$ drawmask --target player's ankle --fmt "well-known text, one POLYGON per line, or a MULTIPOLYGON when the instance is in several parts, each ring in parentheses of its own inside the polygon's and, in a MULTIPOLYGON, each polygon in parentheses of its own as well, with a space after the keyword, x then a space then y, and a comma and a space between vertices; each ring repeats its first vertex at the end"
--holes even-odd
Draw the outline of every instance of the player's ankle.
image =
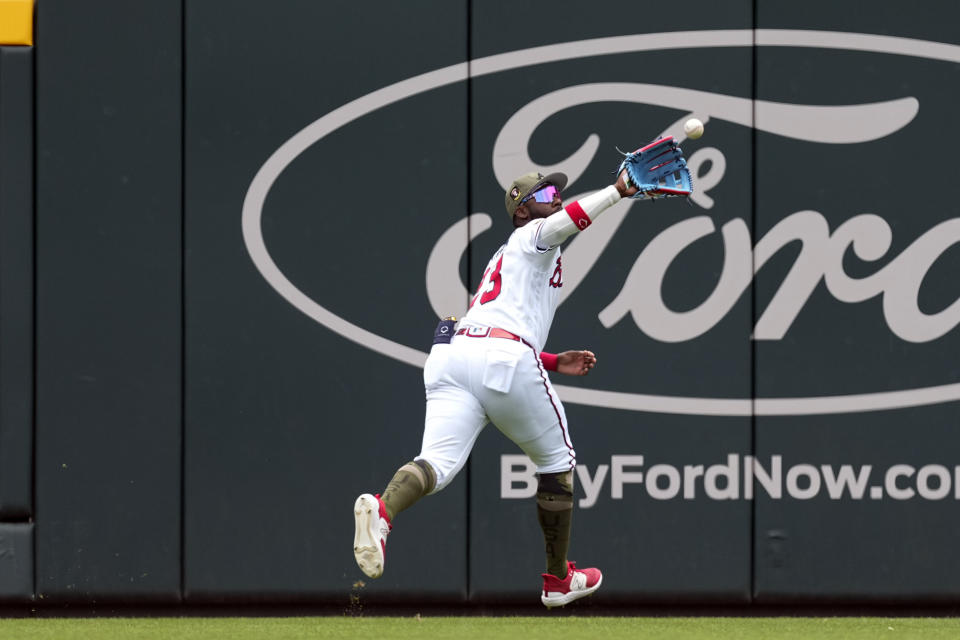
POLYGON ((568 568, 565 560, 562 569, 554 567, 555 568, 548 567, 547 573, 553 576, 562 581, 565 580, 568 574, 568 568))

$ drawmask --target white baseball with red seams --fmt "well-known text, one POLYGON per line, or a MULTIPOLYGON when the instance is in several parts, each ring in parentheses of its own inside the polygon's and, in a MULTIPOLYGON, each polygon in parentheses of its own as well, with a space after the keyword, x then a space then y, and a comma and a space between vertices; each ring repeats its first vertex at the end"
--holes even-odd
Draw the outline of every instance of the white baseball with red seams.
POLYGON ((422 449, 417 459, 428 461, 438 475, 434 493, 443 489, 464 465, 477 437, 489 420, 528 455, 540 473, 556 473, 573 469, 576 461, 564 409, 538 355, 546 343, 563 284, 560 243, 572 234, 585 229, 596 216, 621 199, 614 185, 569 204, 565 209, 515 229, 507 241, 490 259, 470 308, 459 324, 457 333, 449 344, 434 344, 424 368, 427 403, 422 449), (491 336, 492 328, 511 334, 517 339, 491 336))
POLYGON ((684 131, 688 138, 692 140, 700 139, 704 132, 704 124, 698 119, 692 118, 686 121, 684 125, 684 131))

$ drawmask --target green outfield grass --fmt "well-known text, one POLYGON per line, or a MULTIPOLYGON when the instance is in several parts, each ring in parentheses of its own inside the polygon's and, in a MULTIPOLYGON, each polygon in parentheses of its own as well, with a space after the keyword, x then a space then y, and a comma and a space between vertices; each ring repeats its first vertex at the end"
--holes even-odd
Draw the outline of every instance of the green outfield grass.
POLYGON ((0 619, 0 638, 15 640, 150 640, 157 639, 196 640, 229 639, 234 640, 311 639, 326 638, 441 639, 481 638, 485 639, 518 638, 526 640, 575 638, 585 640, 602 639, 659 640, 674 639, 745 640, 756 639, 841 639, 862 640, 920 638, 927 640, 960 638, 960 618, 860 618, 848 617, 814 618, 760 617, 747 618, 719 617, 528 617, 413 617, 207 618, 66 618, 0 619))

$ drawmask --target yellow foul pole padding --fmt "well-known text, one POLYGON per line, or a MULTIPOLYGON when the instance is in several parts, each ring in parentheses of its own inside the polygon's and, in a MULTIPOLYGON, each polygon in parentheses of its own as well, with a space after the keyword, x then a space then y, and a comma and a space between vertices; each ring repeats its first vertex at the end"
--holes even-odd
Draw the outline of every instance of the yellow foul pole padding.
POLYGON ((33 21, 35 0, 0 0, 0 45, 33 45, 33 21))

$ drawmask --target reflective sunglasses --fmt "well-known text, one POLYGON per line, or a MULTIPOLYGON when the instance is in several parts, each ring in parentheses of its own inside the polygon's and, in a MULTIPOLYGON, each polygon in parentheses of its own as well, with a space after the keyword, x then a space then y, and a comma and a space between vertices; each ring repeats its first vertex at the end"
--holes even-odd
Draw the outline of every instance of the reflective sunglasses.
POLYGON ((532 199, 540 203, 551 203, 555 196, 559 195, 559 190, 553 185, 545 185, 545 186, 524 198, 520 204, 523 204, 532 199))

